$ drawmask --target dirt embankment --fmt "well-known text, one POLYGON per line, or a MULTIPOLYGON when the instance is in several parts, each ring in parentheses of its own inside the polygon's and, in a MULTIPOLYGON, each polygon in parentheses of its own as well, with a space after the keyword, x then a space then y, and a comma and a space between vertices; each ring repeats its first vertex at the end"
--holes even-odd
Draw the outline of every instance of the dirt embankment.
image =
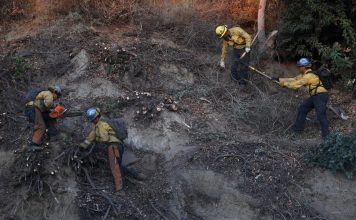
MULTIPOLYGON (((217 55, 210 52, 200 52, 182 43, 169 28, 160 26, 160 29, 132 25, 127 27, 95 27, 88 25, 79 14, 71 14, 38 29, 35 34, 25 37, 16 34, 12 37, 1 36, 7 41, 3 48, 1 77, 7 77, 1 89, 1 107, 0 124, 1 193, 0 216, 5 219, 206 219, 354 219, 356 215, 353 208, 355 204, 351 199, 355 194, 351 181, 307 167, 303 159, 304 152, 320 142, 318 126, 311 115, 305 134, 297 139, 290 138, 287 131, 293 121, 295 109, 303 93, 294 93, 276 88, 273 84, 252 74, 251 82, 246 90, 240 90, 235 83, 230 81, 228 71, 222 71, 216 68, 217 55), (66 94, 61 101, 72 110, 83 109, 96 105, 111 117, 124 117, 129 126, 128 149, 136 154, 139 159, 132 167, 148 176, 146 181, 138 181, 129 176, 125 178, 125 194, 118 196, 113 193, 113 185, 105 150, 98 144, 90 155, 76 151, 76 144, 82 140, 90 126, 83 117, 62 119, 59 123, 60 135, 49 140, 47 149, 38 154, 12 153, 25 145, 30 131, 22 114, 21 94, 33 85, 50 85, 56 83, 61 84, 66 94), (172 108, 173 103, 178 109, 172 108), (336 201, 334 206, 330 201, 336 201)), ((274 64, 265 67, 272 74, 279 75, 281 66, 274 64)), ((330 116, 334 128, 340 123, 330 116)), ((209 39, 200 43, 204 46, 209 39)))

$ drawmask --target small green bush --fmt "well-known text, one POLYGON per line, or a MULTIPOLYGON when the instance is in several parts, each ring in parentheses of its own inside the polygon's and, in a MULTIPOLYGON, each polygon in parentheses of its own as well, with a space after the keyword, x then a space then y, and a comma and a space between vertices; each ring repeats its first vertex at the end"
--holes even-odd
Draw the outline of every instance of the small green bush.
POLYGON ((356 170, 356 132, 355 132, 345 135, 338 133, 330 135, 319 147, 306 154, 306 161, 314 166, 318 166, 323 168, 332 170, 333 172, 337 172, 337 171, 345 173, 348 178, 352 178, 353 174, 356 170))
POLYGON ((24 58, 20 57, 16 57, 15 60, 15 67, 14 76, 17 78, 23 78, 28 70, 32 67, 31 66, 24 58))

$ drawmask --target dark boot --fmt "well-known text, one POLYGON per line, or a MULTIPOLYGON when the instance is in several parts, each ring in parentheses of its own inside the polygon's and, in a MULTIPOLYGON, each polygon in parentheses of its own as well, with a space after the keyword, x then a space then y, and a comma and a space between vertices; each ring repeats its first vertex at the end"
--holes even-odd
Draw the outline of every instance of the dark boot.
POLYGON ((36 144, 32 143, 27 146, 27 151, 30 152, 37 152, 42 150, 43 148, 36 144))
POLYGON ((147 178, 147 176, 145 174, 138 172, 135 170, 131 168, 125 168, 125 170, 126 174, 137 180, 146 180, 147 178))

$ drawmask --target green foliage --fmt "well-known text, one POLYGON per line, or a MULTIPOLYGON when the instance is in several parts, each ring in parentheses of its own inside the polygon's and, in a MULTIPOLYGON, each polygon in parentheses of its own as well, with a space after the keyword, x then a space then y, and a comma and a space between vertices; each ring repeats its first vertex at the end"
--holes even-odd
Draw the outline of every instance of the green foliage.
POLYGON ((313 165, 332 170, 334 172, 339 171, 345 173, 348 178, 352 178, 353 173, 356 171, 356 132, 347 135, 343 135, 339 133, 334 134, 329 136, 325 142, 321 144, 319 148, 315 149, 307 154, 306 155, 306 161, 313 165))
POLYGON ((302 0, 294 1, 284 0, 287 7, 287 11, 284 17, 278 41, 279 48, 286 50, 295 58, 303 56, 309 57, 330 65, 332 71, 338 75, 341 75, 345 82, 352 78, 352 64, 356 57, 346 55, 342 50, 348 47, 355 49, 356 41, 356 17, 355 13, 356 9, 356 0, 335 0, 331 1, 315 0, 302 0))
POLYGON ((117 64, 110 64, 107 68, 107 73, 109 74, 113 74, 117 73, 119 69, 117 64))
POLYGON ((27 62, 24 58, 20 57, 16 57, 15 60, 15 67, 14 76, 17 78, 21 78, 25 76, 26 72, 30 69, 31 65, 28 63, 27 62))

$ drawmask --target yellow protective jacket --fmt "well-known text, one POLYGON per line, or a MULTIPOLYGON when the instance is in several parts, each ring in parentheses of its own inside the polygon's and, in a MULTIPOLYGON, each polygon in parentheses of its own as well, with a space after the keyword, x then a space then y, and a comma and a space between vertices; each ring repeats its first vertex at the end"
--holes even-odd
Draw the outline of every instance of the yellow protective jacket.
POLYGON ((251 47, 251 36, 241 28, 239 27, 228 28, 232 37, 228 40, 226 40, 224 39, 222 48, 221 59, 225 59, 227 55, 228 51, 228 47, 231 46, 238 49, 241 49, 245 47, 251 47))
POLYGON ((99 120, 97 124, 95 124, 94 128, 89 134, 86 139, 83 143, 83 146, 84 148, 88 146, 93 142, 96 141, 102 143, 121 143, 121 142, 117 136, 115 131, 108 123, 101 120, 99 120))
POLYGON ((303 74, 293 78, 280 78, 279 80, 279 84, 283 87, 285 87, 293 89, 297 89, 303 86, 308 89, 310 95, 312 96, 321 93, 326 93, 327 91, 323 86, 321 81, 317 75, 313 73, 311 69, 307 69, 303 74))
POLYGON ((53 95, 51 91, 41 91, 36 97, 34 101, 31 101, 27 103, 26 104, 27 107, 35 107, 39 109, 42 112, 48 111, 54 107, 54 99, 53 95))

